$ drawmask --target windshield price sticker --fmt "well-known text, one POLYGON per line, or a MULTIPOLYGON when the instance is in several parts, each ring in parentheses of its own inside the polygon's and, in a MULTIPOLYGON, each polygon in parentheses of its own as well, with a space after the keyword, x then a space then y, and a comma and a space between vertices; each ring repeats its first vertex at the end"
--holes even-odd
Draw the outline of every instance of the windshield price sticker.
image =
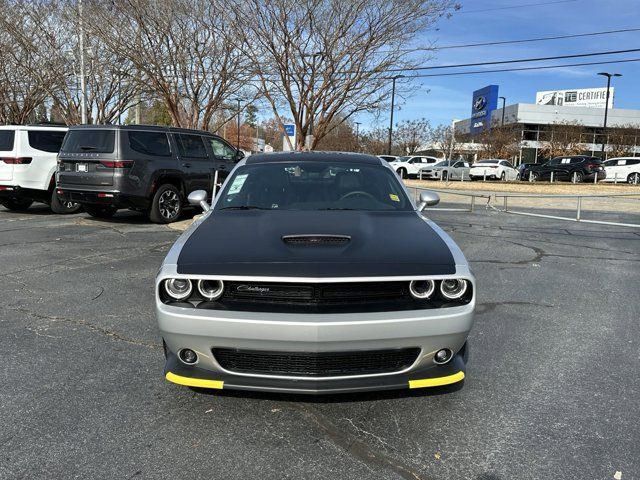
POLYGON ((400 202, 398 195, 394 194, 389 194, 390 199, 395 202, 400 202))
POLYGON ((228 194, 228 195, 232 195, 237 194, 241 190, 243 185, 247 178, 248 174, 244 174, 242 175, 237 175, 229 189, 228 194))

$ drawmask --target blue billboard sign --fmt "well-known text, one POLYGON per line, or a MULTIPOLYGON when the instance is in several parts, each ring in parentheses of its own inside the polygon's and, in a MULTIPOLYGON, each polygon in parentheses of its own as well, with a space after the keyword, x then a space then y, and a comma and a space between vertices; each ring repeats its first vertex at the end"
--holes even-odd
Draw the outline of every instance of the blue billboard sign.
POLYGON ((491 127, 491 113, 497 109, 498 99, 498 85, 489 85, 473 92, 471 120, 471 134, 477 134, 491 127))
POLYGON ((285 124, 283 125, 287 136, 291 137, 295 137, 295 124, 285 124))

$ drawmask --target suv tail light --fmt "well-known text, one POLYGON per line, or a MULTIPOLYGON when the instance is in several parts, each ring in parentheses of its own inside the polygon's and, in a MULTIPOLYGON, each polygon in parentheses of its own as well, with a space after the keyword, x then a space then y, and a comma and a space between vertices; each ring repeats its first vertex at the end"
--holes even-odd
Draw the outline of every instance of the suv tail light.
POLYGON ((594 163, 590 163, 586 165, 587 168, 592 169, 597 169, 601 166, 598 164, 594 163))
POLYGON ((117 161, 105 160, 100 160, 100 164, 108 168, 130 168, 132 167, 134 162, 131 160, 121 160, 117 161))
POLYGON ((0 157, 0 161, 2 161, 7 164, 19 165, 20 164, 29 164, 33 161, 31 157, 0 157))

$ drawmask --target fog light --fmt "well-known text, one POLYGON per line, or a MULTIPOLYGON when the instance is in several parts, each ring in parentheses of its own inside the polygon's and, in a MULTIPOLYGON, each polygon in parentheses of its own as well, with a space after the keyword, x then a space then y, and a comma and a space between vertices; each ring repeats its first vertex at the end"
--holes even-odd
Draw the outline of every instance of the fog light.
POLYGON ((463 279, 447 279, 442 281, 440 286, 440 290, 443 296, 447 299, 453 300, 461 298, 467 290, 468 282, 463 279))
POLYGON ((452 356, 452 352, 449 348, 445 348, 436 352, 434 356, 434 362, 438 364, 444 364, 451 360, 452 356))
POLYGON ((186 364, 194 364, 197 362, 198 358, 197 354, 192 350, 190 349, 182 349, 179 353, 179 357, 182 362, 186 364))
POLYGON ((170 297, 176 300, 181 300, 187 298, 191 294, 192 288, 192 282, 188 279, 173 278, 165 280, 164 284, 165 290, 170 297))
POLYGON ((435 289, 435 282, 431 280, 415 280, 410 282, 409 289, 412 296, 417 299, 426 299, 430 297, 433 293, 435 289))
POLYGON ((218 280, 198 280, 198 290, 201 295, 208 300, 215 300, 219 298, 223 293, 224 289, 224 285, 222 281, 218 280))

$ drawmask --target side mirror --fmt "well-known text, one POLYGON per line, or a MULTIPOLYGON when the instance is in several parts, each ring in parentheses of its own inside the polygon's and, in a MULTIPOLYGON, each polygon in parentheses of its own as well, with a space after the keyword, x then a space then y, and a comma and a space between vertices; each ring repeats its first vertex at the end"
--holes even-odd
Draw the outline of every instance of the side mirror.
POLYGON ((188 204, 195 206, 200 206, 205 213, 210 210, 210 206, 207 202, 207 192, 204 190, 197 190, 192 192, 188 196, 188 204))
POLYGON ((434 192, 430 191, 424 191, 420 193, 420 200, 418 204, 418 210, 420 211, 424 210, 428 206, 435 206, 440 202, 440 198, 438 194, 434 192))
POLYGON ((236 162, 238 162, 243 159, 245 158, 245 153, 241 150, 238 149, 236 152, 235 159, 236 162))

